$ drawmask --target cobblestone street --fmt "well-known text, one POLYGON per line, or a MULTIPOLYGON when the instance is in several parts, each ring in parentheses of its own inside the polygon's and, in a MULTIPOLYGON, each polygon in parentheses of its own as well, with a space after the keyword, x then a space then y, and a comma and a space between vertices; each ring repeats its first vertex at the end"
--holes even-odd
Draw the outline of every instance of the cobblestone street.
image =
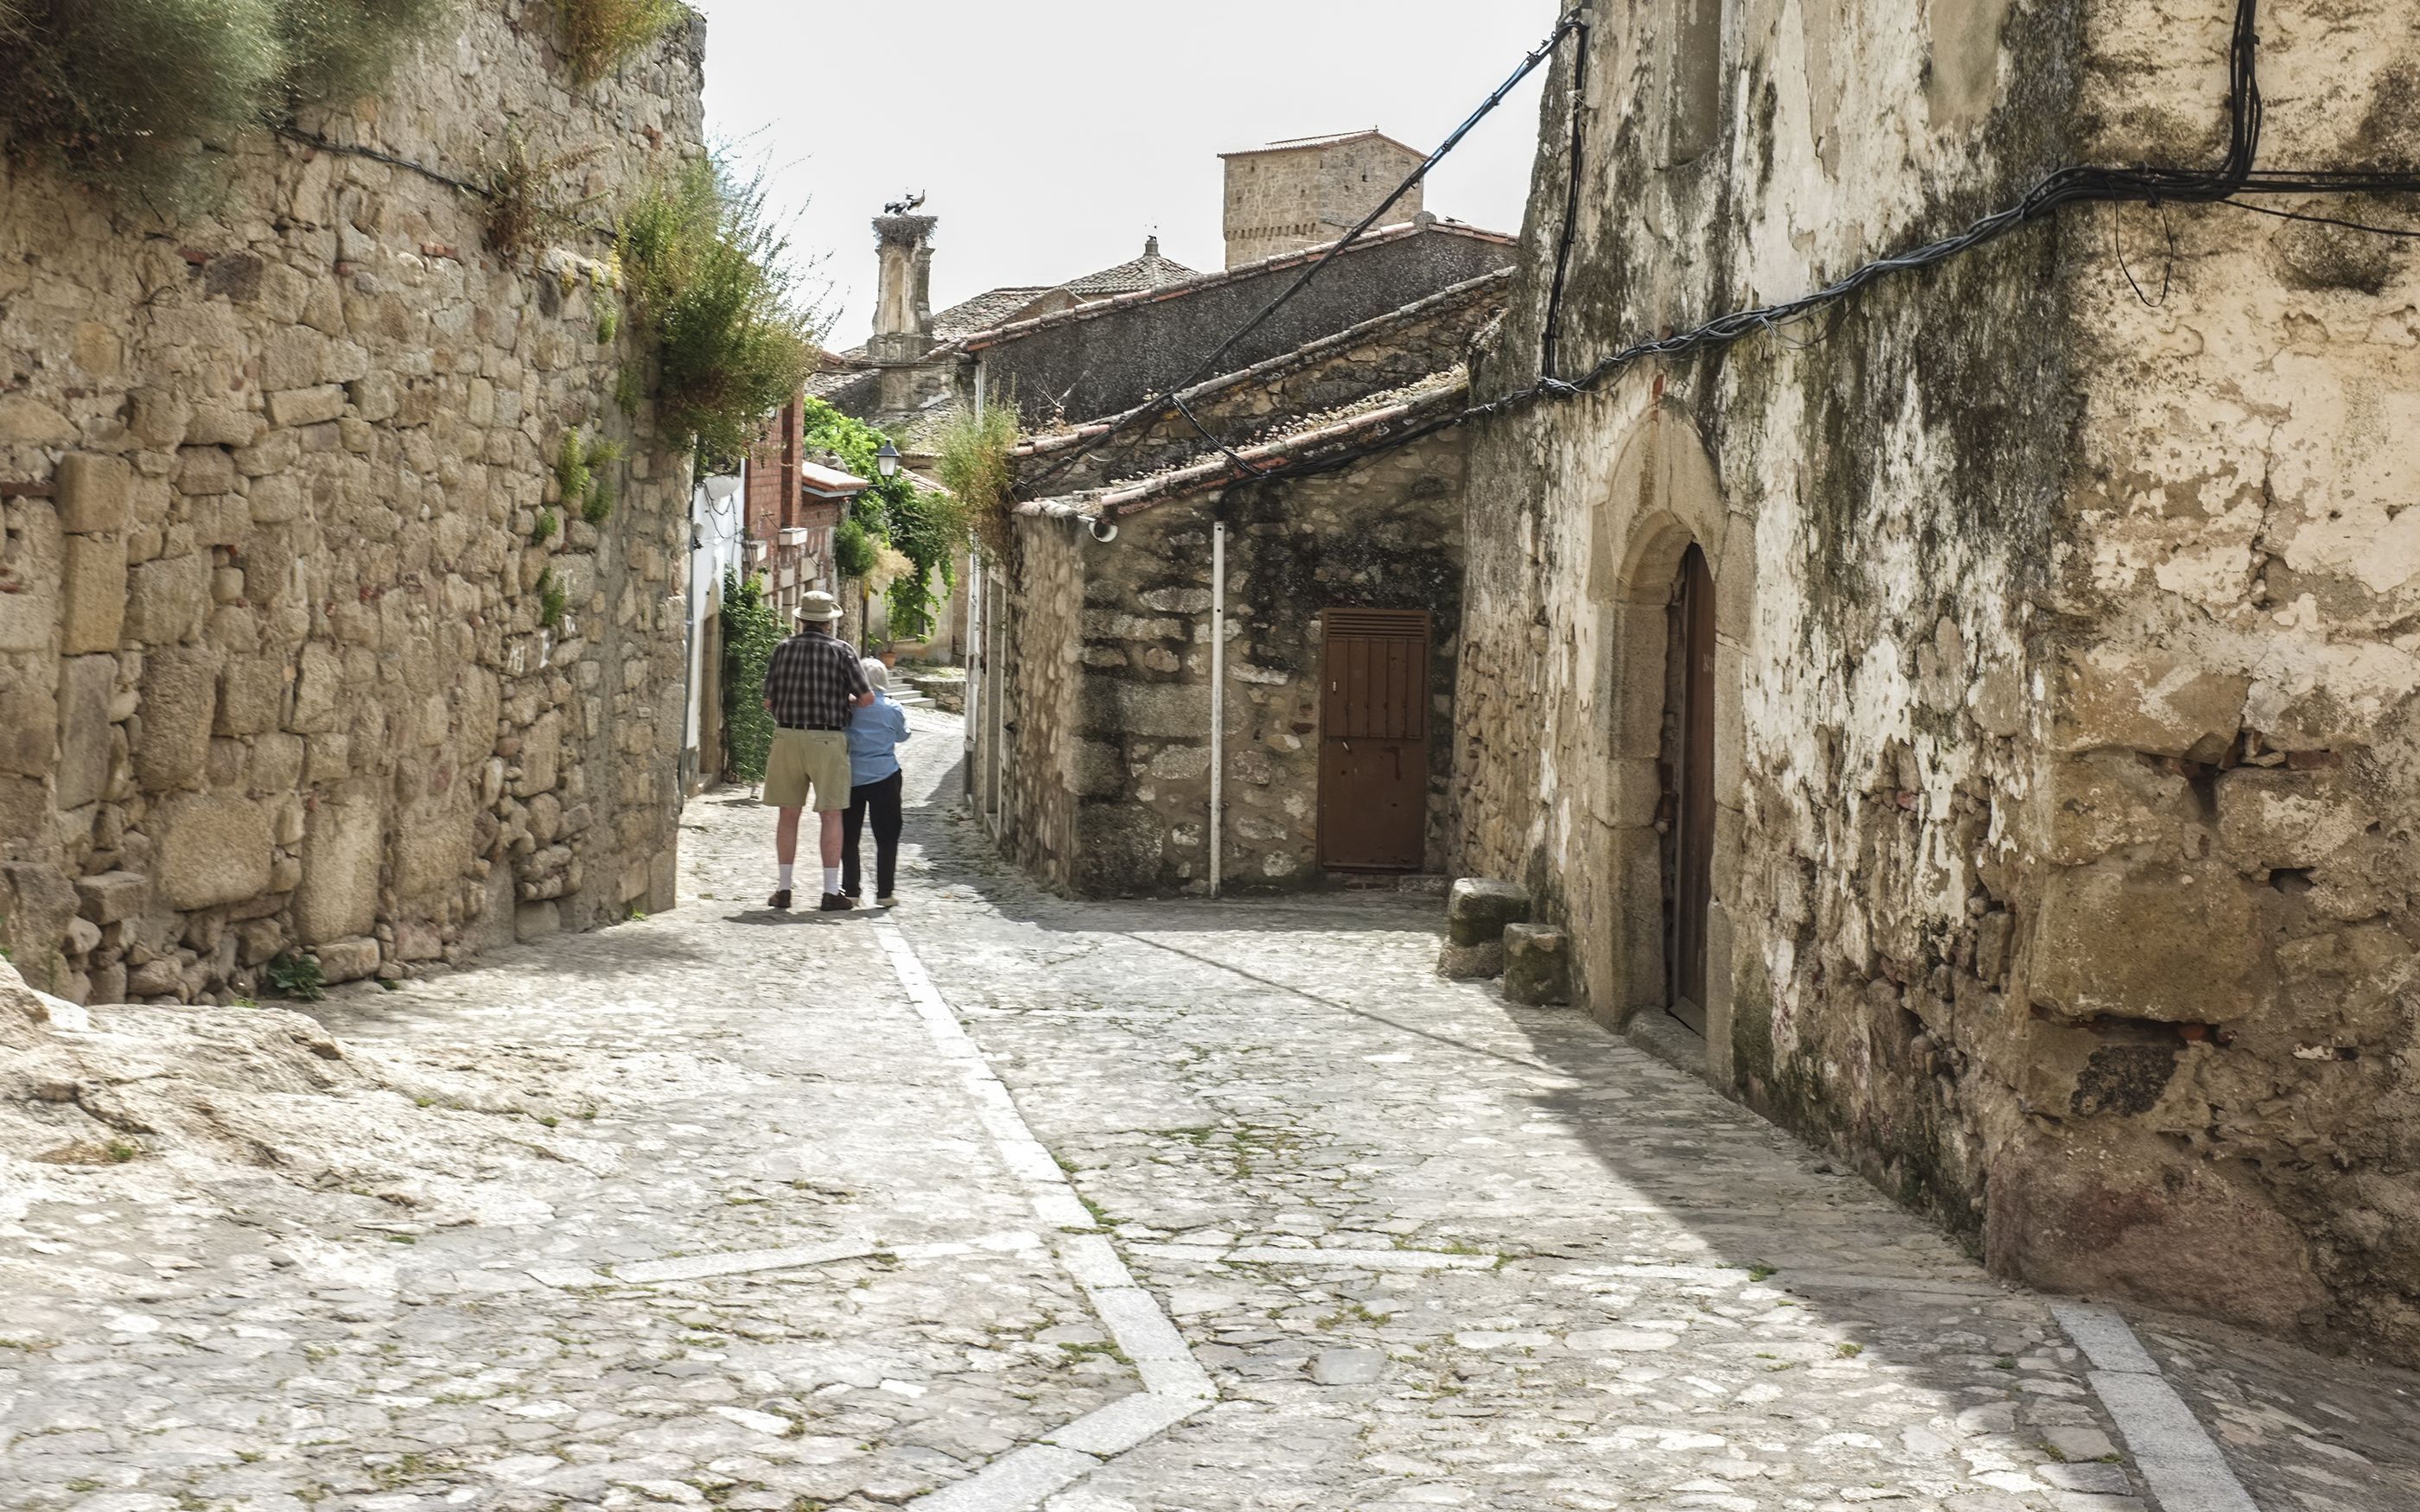
POLYGON ((2112 1362, 2115 1314, 2006 1289, 1925 1223, 1646 1052, 1567 1011, 1511 1009, 1491 989, 1434 977, 1438 900, 1372 892, 1278 903, 1077 904, 1046 897, 994 864, 956 805, 957 721, 917 714, 902 909, 889 917, 768 913, 770 812, 734 794, 689 807, 681 908, 590 936, 565 936, 392 991, 349 987, 315 1011, 350 1057, 385 1071, 342 1117, 493 1153, 424 1180, 242 1178, 193 1180, 147 1157, 73 1168, 0 1200, 0 1504, 44 1512, 726 1506, 746 1512, 1047 1506, 1054 1512, 1225 1512, 1249 1508, 1936 1508, 1968 1512, 2387 1512, 2420 1504, 2420 1401, 2409 1379, 2161 1318, 2133 1320, 2150 1359, 2112 1362), (2254 1498, 2111 1411, 2157 1389, 2164 1369, 2254 1498))

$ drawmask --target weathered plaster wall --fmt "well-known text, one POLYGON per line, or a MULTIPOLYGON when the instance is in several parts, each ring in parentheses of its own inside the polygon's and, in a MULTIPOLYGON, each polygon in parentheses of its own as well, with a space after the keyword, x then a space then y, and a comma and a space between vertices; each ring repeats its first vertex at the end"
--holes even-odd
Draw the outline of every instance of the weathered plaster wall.
MULTIPOLYGON (((1096 543, 1065 519, 1026 519, 1028 580, 1018 620, 1047 616, 1055 638, 1066 568, 1080 573, 1081 620, 1072 641, 1021 640, 1019 669, 1032 680, 1007 716, 1018 725, 1007 748, 1073 794, 1069 850, 1044 872, 1055 885, 1087 897, 1201 893, 1208 887, 1213 522, 1228 523, 1227 764, 1221 864, 1225 887, 1241 890, 1319 887, 1326 880, 1318 863, 1322 611, 1332 607, 1420 609, 1433 613, 1431 793, 1440 799, 1451 768, 1453 669, 1460 626, 1464 448, 1451 431, 1336 473, 1177 498, 1125 518, 1114 543, 1096 543)), ((1442 803, 1431 802, 1429 861, 1441 864, 1447 836, 1442 803)), ((1056 794, 1032 792, 1044 833, 1057 821, 1056 794)), ((1011 854, 1034 866, 1037 849, 1025 842, 1011 854)))
MULTIPOLYGON (((2411 549, 2400 528, 2416 285, 2409 253, 2227 211, 2170 209, 2179 249, 2165 304, 2146 310, 2112 255, 2110 213, 2077 214, 1862 297, 1838 316, 1690 362, 1635 371, 1589 399, 1529 410, 1475 440, 1459 795, 1461 871, 1523 877, 1573 926, 1588 1006, 1610 1019, 1664 1003, 1664 886, 1653 823, 1663 788, 1664 608, 1680 551, 1694 538, 1713 562, 1719 602, 1711 1072, 1972 1238, 2004 1269, 2056 1285, 2133 1294, 2410 1357, 2419 1353, 2420 1184, 2413 1180, 2411 815, 2420 807, 2411 549)), ((1812 0, 1745 0, 1724 12, 1722 68, 1698 67, 1677 3, 1598 16, 1590 174, 1565 337, 1569 367, 1644 333, 1814 287, 1875 254, 1961 226, 2061 162, 2216 160, 2231 5, 1931 3, 1917 14, 1812 0), (1676 149, 1705 79, 1724 79, 1719 142, 1691 156, 1676 149)), ((2273 162, 2413 161, 2389 107, 2409 89, 2414 7, 2404 1, 2263 23, 2273 162)), ((1554 83, 1514 315, 1477 379, 1483 394, 1534 378, 1568 128, 1554 83)), ((2166 260, 2161 215, 2116 216, 2133 274, 2156 297, 2166 260)))
MULTIPOLYGON (((28 978, 76 997, 200 1000, 256 991, 259 969, 283 949, 313 947, 336 980, 672 904, 681 716, 686 475, 610 397, 629 347, 597 341, 605 267, 554 252, 537 272, 485 255, 475 200, 410 171, 258 135, 229 145, 229 192, 214 212, 166 224, 0 157, 0 929, 28 978), (551 543, 532 542, 561 436, 577 425, 625 440, 617 511, 599 528, 568 512, 551 543), (542 579, 566 595, 562 624, 541 627, 542 579)), ((583 189, 611 198, 699 147, 702 30, 684 30, 595 90, 574 93, 551 49, 551 6, 480 6, 406 61, 380 100, 302 125, 469 178, 510 128, 538 160, 594 146, 583 189)))

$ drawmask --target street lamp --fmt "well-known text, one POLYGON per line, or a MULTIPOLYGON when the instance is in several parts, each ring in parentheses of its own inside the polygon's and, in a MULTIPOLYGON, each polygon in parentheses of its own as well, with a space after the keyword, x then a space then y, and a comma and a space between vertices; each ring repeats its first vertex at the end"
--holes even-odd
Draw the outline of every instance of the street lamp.
POLYGON ((881 477, 888 480, 897 474, 900 463, 900 454, 891 440, 886 439, 876 454, 877 469, 881 477))

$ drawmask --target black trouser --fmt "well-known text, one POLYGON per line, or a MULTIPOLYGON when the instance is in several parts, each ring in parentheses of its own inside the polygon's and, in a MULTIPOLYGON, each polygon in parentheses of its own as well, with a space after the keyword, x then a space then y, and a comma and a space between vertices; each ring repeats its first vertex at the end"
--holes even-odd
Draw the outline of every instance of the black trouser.
POLYGON ((877 896, 891 896, 894 887, 899 842, 903 826, 904 770, 875 782, 852 788, 850 803, 845 812, 842 871, 844 893, 853 897, 861 895, 861 834, 870 810, 876 850, 877 896))

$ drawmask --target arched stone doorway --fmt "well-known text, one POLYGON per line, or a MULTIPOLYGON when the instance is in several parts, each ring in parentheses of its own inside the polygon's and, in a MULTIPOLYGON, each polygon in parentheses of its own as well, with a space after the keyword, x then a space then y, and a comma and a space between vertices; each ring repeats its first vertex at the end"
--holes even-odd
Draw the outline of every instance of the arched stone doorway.
POLYGON ((1713 461, 1684 410, 1661 402, 1641 418, 1616 463, 1611 499, 1598 516, 1590 587, 1599 608, 1606 670, 1611 777, 1606 874, 1611 918, 1597 923, 1611 948, 1581 952, 1599 964, 1590 995, 1622 1023, 1640 1011, 1673 1011, 1705 1039, 1708 1071, 1727 1086, 1730 1075, 1731 926, 1725 901, 1735 894, 1741 841, 1742 673, 1755 567, 1753 521, 1725 505, 1713 461))

